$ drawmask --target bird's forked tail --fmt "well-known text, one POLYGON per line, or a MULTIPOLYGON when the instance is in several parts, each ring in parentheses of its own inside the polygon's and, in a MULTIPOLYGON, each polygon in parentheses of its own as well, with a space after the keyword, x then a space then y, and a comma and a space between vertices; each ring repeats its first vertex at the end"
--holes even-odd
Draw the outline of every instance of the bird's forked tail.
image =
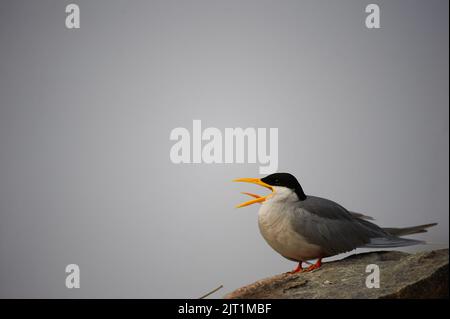
POLYGON ((381 228, 385 231, 391 235, 396 236, 404 236, 418 233, 422 233, 427 232, 427 228, 437 225, 437 223, 429 223, 431 224, 427 224, 409 227, 399 228, 381 228))
POLYGON ((427 232, 427 228, 437 225, 437 223, 431 223, 433 224, 428 224, 402 228, 382 228, 389 235, 386 237, 381 237, 371 238, 370 242, 363 246, 369 248, 380 248, 401 247, 414 245, 421 244, 426 244, 426 242, 424 241, 412 239, 402 238, 399 236, 404 236, 419 233, 427 232))

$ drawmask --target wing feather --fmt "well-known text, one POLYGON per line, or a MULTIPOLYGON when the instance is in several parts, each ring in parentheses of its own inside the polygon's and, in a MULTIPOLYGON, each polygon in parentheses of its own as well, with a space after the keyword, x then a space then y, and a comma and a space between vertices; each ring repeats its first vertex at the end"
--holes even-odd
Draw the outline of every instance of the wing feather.
POLYGON ((305 200, 300 201, 294 212, 293 221, 294 229, 312 243, 318 245, 323 248, 325 255, 330 256, 349 251, 366 245, 371 242, 371 238, 382 238, 390 235, 378 226, 360 218, 356 218, 343 207, 333 201, 318 197, 310 196, 305 200))

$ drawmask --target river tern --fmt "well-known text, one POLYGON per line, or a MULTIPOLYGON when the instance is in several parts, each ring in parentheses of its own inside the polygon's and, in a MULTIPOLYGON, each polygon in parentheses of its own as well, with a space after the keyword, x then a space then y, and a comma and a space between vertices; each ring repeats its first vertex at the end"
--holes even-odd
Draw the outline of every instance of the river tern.
POLYGON ((359 248, 381 248, 400 247, 426 243, 418 240, 401 238, 402 236, 425 232, 427 228, 436 225, 435 223, 403 228, 382 228, 369 221, 373 218, 362 214, 349 211, 337 203, 327 199, 305 194, 298 180, 292 175, 288 173, 275 173, 262 178, 240 178, 233 181, 251 183, 259 185, 269 189, 271 193, 266 196, 262 196, 250 193, 243 193, 253 198, 253 199, 238 205, 238 208, 247 206, 257 203, 262 203, 258 215, 258 222, 260 231, 263 237, 273 249, 287 259, 298 262, 298 266, 290 273, 311 271, 320 267, 323 258, 332 256, 359 248), (306 268, 302 268, 302 263, 314 259, 318 261, 306 268))

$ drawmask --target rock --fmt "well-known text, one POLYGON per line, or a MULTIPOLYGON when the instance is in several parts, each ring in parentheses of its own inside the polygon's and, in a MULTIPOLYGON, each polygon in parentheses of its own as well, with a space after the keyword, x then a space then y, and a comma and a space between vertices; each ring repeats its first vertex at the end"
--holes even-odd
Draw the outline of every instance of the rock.
POLYGON ((272 299, 283 298, 289 299, 296 298, 302 299, 311 298, 336 299, 359 298, 448 298, 449 294, 448 289, 449 253, 448 249, 437 250, 412 254, 395 251, 387 251, 364 253, 350 256, 342 260, 326 263, 319 269, 308 273, 282 274, 258 281, 228 294, 223 298, 232 299, 255 299, 268 298, 272 299), (375 264, 379 266, 380 276, 380 288, 366 288, 366 278, 372 273, 366 273, 366 267, 370 264, 375 264))

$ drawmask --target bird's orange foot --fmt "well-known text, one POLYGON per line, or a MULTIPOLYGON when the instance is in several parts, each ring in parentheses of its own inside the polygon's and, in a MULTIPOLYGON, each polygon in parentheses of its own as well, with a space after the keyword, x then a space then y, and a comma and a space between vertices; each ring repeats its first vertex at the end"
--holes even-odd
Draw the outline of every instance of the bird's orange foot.
POLYGON ((311 265, 305 269, 303 269, 303 272, 310 272, 321 267, 322 263, 321 262, 322 258, 319 258, 315 264, 311 265))
POLYGON ((302 262, 299 262, 296 268, 293 270, 287 273, 289 274, 293 274, 301 272, 305 271, 304 270, 302 267, 302 262))

